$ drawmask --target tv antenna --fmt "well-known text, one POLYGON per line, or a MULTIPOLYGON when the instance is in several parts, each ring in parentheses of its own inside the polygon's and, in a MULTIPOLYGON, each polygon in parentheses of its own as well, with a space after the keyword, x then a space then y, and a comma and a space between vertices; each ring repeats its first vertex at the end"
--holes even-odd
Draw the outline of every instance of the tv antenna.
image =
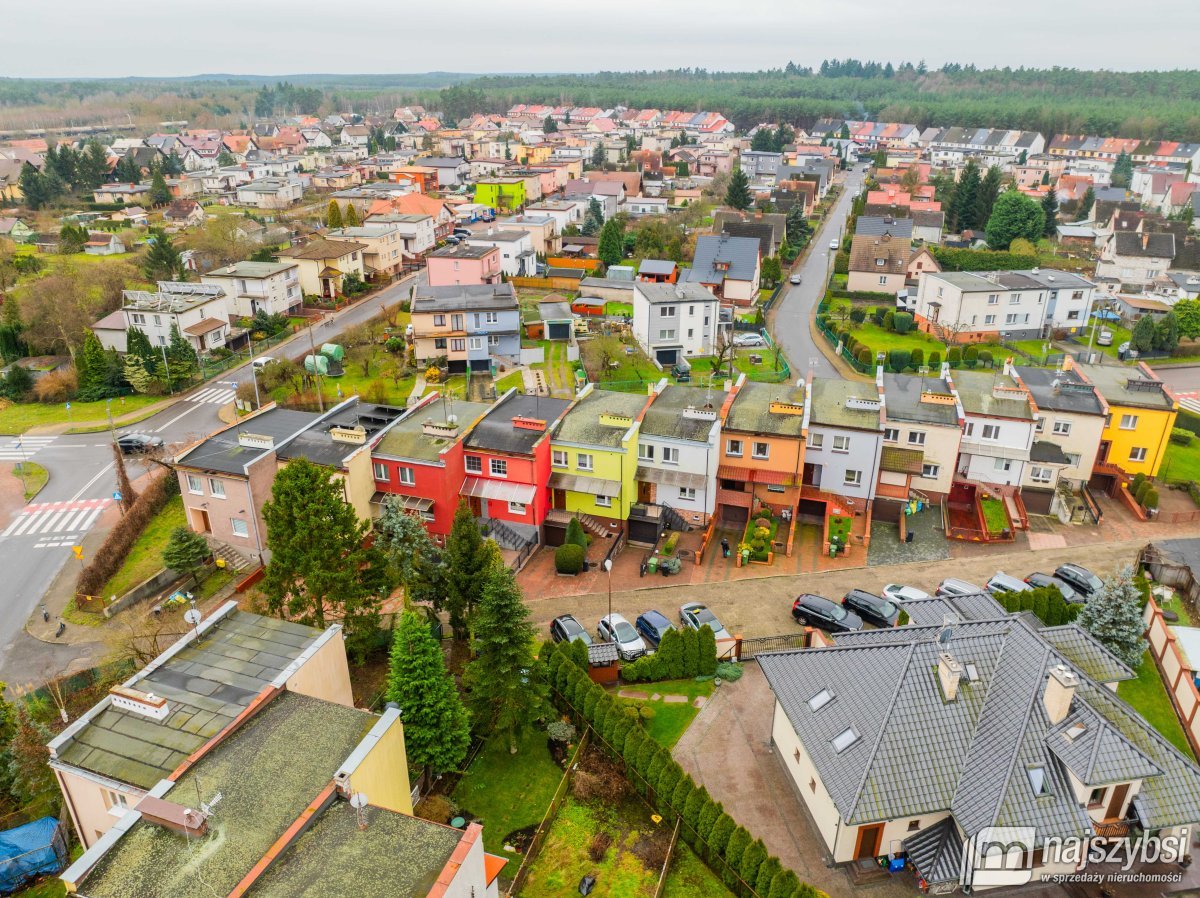
POLYGON ((368 803, 368 798, 366 794, 360 792, 356 792, 351 795, 349 802, 356 814, 358 829, 364 832, 367 828, 367 822, 365 810, 368 803))

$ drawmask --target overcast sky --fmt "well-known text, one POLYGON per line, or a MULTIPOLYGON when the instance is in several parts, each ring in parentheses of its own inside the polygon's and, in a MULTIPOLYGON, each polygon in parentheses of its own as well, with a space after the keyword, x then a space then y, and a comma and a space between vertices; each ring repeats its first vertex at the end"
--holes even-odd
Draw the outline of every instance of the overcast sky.
POLYGON ((204 0, 200 5, 168 0, 106 6, 91 0, 5 2, 0 36, 0 76, 170 76, 220 72, 233 74, 560 71, 702 67, 712 70, 746 70, 781 66, 790 60, 815 67, 822 58, 849 57, 896 62, 924 57, 931 68, 948 61, 1003 66, 1151 69, 1196 68, 1200 18, 1196 0, 1157 0, 1150 15, 1159 26, 1156 39, 1128 40, 1140 8, 1112 0, 1019 0, 997 5, 945 0, 909 4, 886 0, 605 0, 464 0, 414 5, 392 0, 356 0, 345 5, 319 0, 204 0))

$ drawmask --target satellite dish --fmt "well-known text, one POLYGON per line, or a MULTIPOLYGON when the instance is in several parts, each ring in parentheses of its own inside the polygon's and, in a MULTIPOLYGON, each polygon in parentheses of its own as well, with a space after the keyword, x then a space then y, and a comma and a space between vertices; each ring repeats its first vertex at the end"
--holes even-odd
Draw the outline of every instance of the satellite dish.
POLYGON ((193 626, 198 625, 202 619, 202 613, 197 609, 192 608, 185 612, 183 616, 185 622, 193 626))
POLYGON ((359 792, 351 795, 349 802, 352 807, 357 810, 360 810, 368 804, 368 797, 363 793, 359 792))

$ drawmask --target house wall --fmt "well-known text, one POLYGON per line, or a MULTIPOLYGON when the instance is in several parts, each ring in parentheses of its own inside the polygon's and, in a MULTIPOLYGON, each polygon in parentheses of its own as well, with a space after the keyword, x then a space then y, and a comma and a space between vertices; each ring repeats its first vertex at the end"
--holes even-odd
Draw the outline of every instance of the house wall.
POLYGON ((299 267, 299 279, 304 294, 315 295, 321 294, 321 284, 318 274, 328 265, 335 267, 341 271, 344 276, 356 272, 360 277, 364 277, 363 256, 362 252, 356 252, 334 259, 321 260, 299 259, 292 259, 284 255, 280 256, 281 261, 295 262, 299 267))
POLYGON ((778 701, 775 702, 772 723, 772 742, 782 763, 791 779, 798 795, 804 802, 828 851, 832 854, 835 850, 841 825, 840 816, 812 761, 778 701))
POLYGON ((584 492, 566 491, 566 510, 619 521, 625 520, 628 516, 630 508, 637 498, 636 476, 636 450, 639 426, 631 427, 632 434, 620 449, 614 449, 592 446, 586 444, 551 441, 552 470, 595 479, 616 481, 622 485, 620 495, 611 498, 611 504, 607 506, 598 503, 598 497, 584 492), (592 457, 593 470, 587 470, 578 468, 578 457, 581 453, 592 457), (553 450, 566 452, 568 463, 564 466, 553 466, 553 450))
POLYGON ((214 539, 227 544, 251 557, 265 550, 265 523, 261 516, 262 502, 269 498, 275 470, 273 454, 251 464, 249 477, 205 472, 202 468, 190 468, 185 464, 177 469, 181 493, 188 525, 194 532, 203 533, 202 513, 206 513, 210 533, 214 539), (247 536, 236 535, 232 523, 234 519, 246 521, 247 536), (193 492, 189 484, 189 475, 200 480, 200 492, 193 492), (224 499, 214 494, 211 481, 216 481, 224 490, 224 499))
MULTIPOLYGON (((181 334, 188 327, 196 324, 209 317, 224 321, 228 316, 228 306, 225 297, 219 297, 211 301, 195 306, 177 314, 166 312, 143 311, 132 309, 123 309, 127 327, 137 327, 145 333, 154 347, 169 345, 173 323, 177 324, 181 334)), ((185 333, 184 336, 194 343, 197 339, 185 333)))
POLYGON ((120 813, 109 813, 110 800, 106 797, 106 793, 113 792, 124 796, 127 807, 132 808, 146 794, 141 790, 101 778, 67 766, 55 764, 53 770, 60 789, 66 799, 66 805, 80 840, 86 848, 90 848, 120 817, 120 813))
POLYGON ((468 477, 534 485, 536 489, 533 502, 527 505, 523 514, 510 510, 508 502, 499 500, 480 499, 482 516, 534 526, 540 526, 548 509, 548 492, 547 485, 550 473, 550 440, 545 438, 536 446, 532 456, 515 456, 497 452, 464 448, 464 459, 474 456, 482 459, 482 473, 466 471, 468 477), (507 463, 507 474, 504 478, 491 476, 489 463, 492 458, 504 459, 507 463))
POLYGON ((482 828, 479 824, 471 823, 438 882, 428 894, 442 898, 490 898, 498 892, 495 882, 489 889, 486 885, 486 876, 482 828))
POLYGON ((1034 422, 1014 419, 988 418, 967 414, 965 418, 965 429, 961 440, 959 468, 970 479, 999 484, 1016 485, 1022 480, 1034 434, 1034 422), (1011 462, 1010 470, 1006 471, 996 467, 996 458, 991 455, 980 454, 977 450, 990 447, 1013 450, 1005 453, 1011 462), (997 439, 987 440, 982 439, 982 428, 986 425, 995 425, 999 427, 997 439))
POLYGON ((492 283, 499 279, 501 271, 500 252, 497 250, 480 259, 466 259, 430 256, 426 260, 428 281, 431 286, 477 285, 492 283))
POLYGON ((873 497, 878 478, 882 433, 812 424, 809 431, 809 437, 804 456, 804 463, 821 466, 819 486, 821 490, 849 497, 868 501, 873 497), (848 451, 834 451, 834 437, 846 437, 849 441, 848 451), (859 485, 847 485, 845 477, 847 471, 860 471, 861 477, 859 485), (815 445, 814 437, 819 435, 821 444, 819 448, 815 445))
POLYGON ((269 314, 284 314, 294 307, 300 307, 302 299, 298 267, 264 278, 242 278, 207 275, 202 276, 201 283, 218 285, 225 290, 228 313, 241 317, 253 317, 256 311, 261 308, 269 314))
POLYGON ((634 337, 652 358, 657 347, 681 347, 684 356, 712 354, 716 335, 719 312, 719 302, 715 297, 710 301, 680 300, 675 304, 650 303, 635 286, 632 292, 634 337), (674 309, 674 314, 668 317, 663 313, 667 308, 674 309), (674 336, 662 336, 663 331, 674 332, 674 336))
POLYGON ((716 474, 720 459, 720 431, 718 422, 714 422, 709 443, 703 443, 642 435, 638 439, 639 445, 653 446, 654 450, 654 460, 638 458, 637 465, 665 471, 674 470, 705 476, 705 485, 696 488, 695 498, 681 498, 679 488, 655 483, 656 501, 666 503, 685 515, 701 515, 699 523, 705 522, 715 512, 715 492, 716 474), (677 448, 679 455, 679 464, 667 464, 662 461, 664 447, 677 448))
POLYGON ((463 465, 463 449, 461 441, 456 441, 441 452, 439 465, 374 456, 373 463, 385 465, 389 476, 387 481, 376 480, 376 489, 385 492, 431 499, 434 503, 430 510, 433 519, 425 521, 426 530, 434 536, 445 536, 449 534, 465 476, 463 465), (414 473, 414 485, 400 485, 399 472, 400 467, 410 467, 414 473))
POLYGON ((850 271, 848 275, 847 290, 852 291, 884 292, 895 294, 905 288, 905 275, 897 273, 890 274, 886 273, 880 274, 873 271, 850 271))
POLYGON ((374 518, 370 501, 376 489, 371 463, 369 446, 364 445, 344 460, 345 470, 343 478, 345 497, 360 519, 369 522, 374 518))
POLYGON ((1049 291, 1048 304, 1046 316, 1051 327, 1065 330, 1072 334, 1083 332, 1089 319, 1094 292, 1092 288, 1078 289, 1070 288, 1049 291))
POLYGON ((339 627, 329 631, 315 652, 305 658, 299 669, 292 674, 285 684, 289 691, 348 707, 354 707, 354 702, 343 635, 339 627))
POLYGON ((917 320, 921 330, 933 331, 932 322, 947 328, 961 327, 960 337, 969 340, 991 339, 1001 331, 1015 339, 1037 338, 1041 335, 1047 307, 1045 290, 1007 291, 997 283, 994 290, 986 292, 965 292, 929 273, 920 277, 917 293, 917 320), (932 303, 941 303, 940 311, 933 307, 932 303))
POLYGON ((1043 429, 1037 438, 1058 444, 1067 455, 1079 455, 1079 463, 1062 469, 1061 476, 1078 484, 1086 482, 1091 476, 1098 448, 1104 429, 1104 417, 1097 415, 1082 415, 1039 409, 1043 423, 1043 429), (1070 424, 1070 435, 1054 434, 1055 422, 1066 422, 1070 424))
POLYGON ((1160 410, 1129 407, 1110 403, 1110 422, 1103 430, 1101 439, 1111 443, 1106 460, 1132 475, 1142 473, 1150 477, 1157 475, 1167 448, 1170 431, 1174 425, 1177 415, 1175 410, 1160 410), (1119 426, 1124 415, 1136 415, 1138 420, 1134 429, 1126 430, 1119 426), (1136 447, 1146 449, 1145 461, 1138 462, 1130 460, 1130 452, 1136 447))
POLYGON ((403 814, 412 815, 413 810, 403 723, 397 714, 392 720, 382 716, 368 738, 375 737, 375 741, 350 775, 350 781, 352 792, 368 795, 371 805, 403 814))
POLYGON ((948 494, 953 479, 960 446, 961 432, 958 427, 924 424, 915 424, 888 418, 887 427, 898 429, 898 440, 894 442, 881 442, 881 446, 894 446, 902 448, 923 448, 926 463, 939 465, 938 476, 934 478, 912 475, 911 487, 925 493, 948 494), (922 447, 909 443, 909 435, 912 431, 925 433, 925 442, 922 447))
POLYGON ((746 281, 727 278, 723 281, 722 290, 723 297, 727 300, 740 303, 753 303, 757 298, 760 287, 759 270, 756 266, 755 274, 752 280, 746 281))
POLYGON ((523 254, 534 252, 532 238, 527 234, 518 241, 499 241, 491 239, 485 233, 470 238, 467 243, 472 246, 490 246, 499 249, 500 269, 508 277, 527 276, 532 276, 534 272, 530 269, 534 261, 531 256, 523 256, 523 254))

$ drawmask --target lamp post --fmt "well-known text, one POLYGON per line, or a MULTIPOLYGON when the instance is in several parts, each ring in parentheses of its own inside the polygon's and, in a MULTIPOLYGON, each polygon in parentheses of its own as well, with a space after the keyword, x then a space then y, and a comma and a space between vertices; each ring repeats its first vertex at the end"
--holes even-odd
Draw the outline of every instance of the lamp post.
POLYGON ((607 576, 608 619, 611 625, 612 609, 612 590, 611 573, 613 565, 611 559, 606 558, 603 563, 607 576))

